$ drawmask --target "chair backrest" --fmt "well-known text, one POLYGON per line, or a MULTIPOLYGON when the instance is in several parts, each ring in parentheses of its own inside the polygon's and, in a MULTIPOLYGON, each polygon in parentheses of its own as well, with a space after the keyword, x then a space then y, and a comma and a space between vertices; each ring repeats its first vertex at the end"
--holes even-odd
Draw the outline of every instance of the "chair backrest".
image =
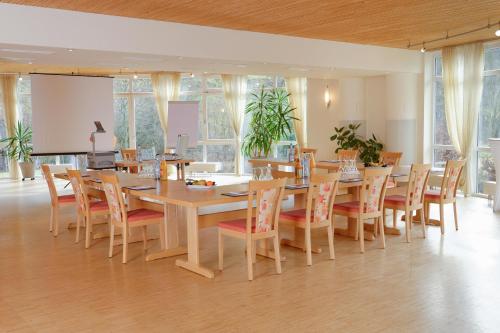
POLYGON ((467 160, 448 160, 445 169, 441 186, 440 195, 442 199, 448 200, 456 198, 456 193, 459 185, 459 181, 464 167, 467 160))
POLYGON ((67 169, 67 173, 74 192, 77 205, 80 211, 84 214, 89 208, 89 204, 87 192, 80 170, 73 170, 67 169))
POLYGON ((306 221, 310 221, 312 223, 331 222, 333 208, 334 202, 338 187, 338 183, 341 176, 340 171, 335 173, 321 174, 312 174, 309 185, 306 208, 306 221))
POLYGON ((348 149, 349 150, 343 149, 342 149, 337 152, 337 159, 340 160, 354 160, 356 159, 358 154, 358 150, 354 150, 348 149))
POLYGON ((284 191, 284 187, 286 182, 286 178, 265 181, 249 181, 249 188, 248 209, 247 218, 247 223, 246 228, 247 234, 251 233, 253 205, 254 198, 256 199, 255 220, 255 233, 265 233, 273 230, 277 230, 279 217, 284 191))
POLYGON ((317 149, 313 148, 308 148, 304 147, 300 149, 300 152, 301 154, 305 153, 309 153, 311 157, 311 169, 316 167, 316 157, 317 149))
POLYGON ((295 176, 294 172, 288 171, 284 171, 273 168, 271 171, 272 176, 274 179, 283 178, 294 178, 295 176))
POLYGON ((135 161, 137 158, 137 150, 128 148, 127 149, 123 148, 121 149, 121 153, 123 160, 131 161, 135 161))
POLYGON ((54 206, 58 204, 58 194, 55 185, 52 173, 51 174, 50 166, 46 164, 42 164, 41 166, 42 172, 46 181, 48 186, 51 199, 51 204, 54 206))
POLYGON ((396 152, 382 151, 380 154, 380 162, 386 165, 393 166, 399 166, 399 164, 403 154, 403 152, 396 152))
POLYGON ((410 171, 407 190, 406 199, 406 206, 413 208, 412 210, 419 209, 423 207, 424 195, 426 189, 430 174, 431 168, 431 164, 413 164, 410 171))
POLYGON ((386 188, 389 176, 392 171, 392 167, 377 167, 375 168, 365 168, 362 185, 360 191, 360 213, 376 216, 382 214, 383 204, 385 197, 386 188))
POLYGON ((127 217, 126 208, 124 201, 120 184, 117 176, 115 172, 101 172, 100 176, 108 205, 111 216, 111 222, 117 225, 121 226, 126 225, 127 221, 127 217))

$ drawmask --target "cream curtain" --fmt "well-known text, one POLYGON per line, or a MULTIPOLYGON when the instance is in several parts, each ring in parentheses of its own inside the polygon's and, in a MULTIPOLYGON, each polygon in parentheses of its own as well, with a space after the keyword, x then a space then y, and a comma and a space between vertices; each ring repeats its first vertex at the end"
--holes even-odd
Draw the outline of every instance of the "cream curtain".
POLYGON ((477 124, 482 92, 482 75, 484 67, 484 48, 482 43, 474 43, 452 47, 446 47, 442 49, 443 63, 443 75, 445 110, 448 132, 456 150, 467 162, 464 170, 465 180, 463 187, 463 191, 467 196, 472 190, 472 178, 471 157, 477 134, 477 124))
POLYGON ((241 142, 241 131, 243 123, 246 98, 247 82, 247 77, 245 76, 222 74, 223 85, 225 104, 235 136, 235 167, 237 175, 241 175, 243 167, 242 163, 241 142))
POLYGON ((180 73, 162 72, 152 73, 151 77, 153 90, 155 98, 157 111, 164 134, 164 147, 167 148, 168 112, 168 101, 179 100, 180 84, 180 73))
POLYGON ((294 77, 292 78, 286 78, 286 85, 287 91, 291 94, 290 99, 290 103, 292 107, 295 107, 294 113, 294 117, 300 119, 294 121, 294 127, 298 145, 302 148, 307 146, 306 120, 307 86, 307 78, 303 77, 294 77))
MULTIPOLYGON (((8 74, 6 75, 1 75, 0 82, 0 89, 2 89, 3 102, 5 114, 5 121, 7 136, 9 137, 14 135, 16 123, 17 123, 16 98, 16 90, 17 80, 16 75, 8 74)), ((19 178, 18 162, 14 160, 9 160, 9 173, 11 178, 15 179, 19 178)))

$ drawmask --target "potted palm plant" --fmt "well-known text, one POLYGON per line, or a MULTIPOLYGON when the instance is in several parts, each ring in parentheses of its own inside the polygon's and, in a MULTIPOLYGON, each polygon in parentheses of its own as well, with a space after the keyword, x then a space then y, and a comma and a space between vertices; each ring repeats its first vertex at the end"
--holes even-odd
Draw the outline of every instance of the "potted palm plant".
POLYGON ((252 158, 263 158, 268 156, 271 151, 273 144, 290 135, 292 131, 292 121, 299 119, 293 116, 294 108, 290 105, 289 100, 290 94, 285 90, 280 88, 276 88, 269 91, 261 89, 259 93, 252 94, 253 101, 247 104, 245 112, 251 116, 248 132, 243 141, 242 147, 242 151, 245 156, 252 158))
POLYGON ((21 169, 23 182, 27 178, 34 179, 34 166, 33 161, 31 157, 32 149, 31 143, 32 137, 32 131, 30 127, 23 125, 20 120, 15 127, 14 135, 10 137, 0 140, 0 142, 6 144, 5 148, 8 158, 13 160, 17 160, 21 169))

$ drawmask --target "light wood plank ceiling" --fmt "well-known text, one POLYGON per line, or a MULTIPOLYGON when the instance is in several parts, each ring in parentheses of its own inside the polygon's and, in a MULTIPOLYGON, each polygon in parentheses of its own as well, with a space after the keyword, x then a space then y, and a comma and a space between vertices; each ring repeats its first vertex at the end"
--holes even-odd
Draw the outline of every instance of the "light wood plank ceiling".
POLYGON ((63 9, 120 16, 167 21, 217 27, 311 38, 402 48, 406 48, 409 41, 416 43, 445 36, 447 31, 450 35, 487 25, 489 19, 493 28, 457 38, 428 44, 428 48, 437 48, 446 45, 457 44, 479 40, 495 39, 494 33, 500 19, 500 0, 363 0, 259 0, 129 0, 7 0, 2 2, 63 9))

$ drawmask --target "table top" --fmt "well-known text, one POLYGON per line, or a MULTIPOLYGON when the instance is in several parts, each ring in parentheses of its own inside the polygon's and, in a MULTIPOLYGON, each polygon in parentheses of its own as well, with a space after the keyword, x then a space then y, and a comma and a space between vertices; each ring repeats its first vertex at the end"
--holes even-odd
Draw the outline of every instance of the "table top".
MULTIPOLYGON (((196 189, 188 188, 182 180, 166 180, 164 181, 141 177, 135 174, 130 174, 121 172, 117 172, 120 184, 125 192, 131 195, 177 205, 188 207, 199 207, 244 201, 249 200, 247 196, 232 197, 224 195, 224 193, 239 191, 248 191, 248 183, 231 185, 216 186, 212 189, 196 189), (139 190, 135 190, 127 188, 133 186, 155 186, 155 189, 139 190)), ((101 189, 100 183, 95 181, 99 179, 99 172, 95 171, 89 171, 87 176, 83 178, 86 184, 94 188, 101 189)), ((362 186, 360 180, 355 182, 341 182, 338 188, 345 188, 362 186)), ((307 193, 308 188, 301 188, 299 189, 285 189, 285 195, 307 193)), ((307 184, 309 179, 288 179, 287 184, 307 184)), ((53 175, 57 178, 64 179, 69 179, 65 173, 61 173, 53 175)))
MULTIPOLYGON (((115 164, 118 167, 131 167, 148 164, 151 164, 155 162, 155 160, 145 160, 140 162, 138 161, 131 161, 123 160, 121 161, 116 161, 115 164)), ((164 161, 168 164, 183 164, 195 162, 191 159, 179 159, 177 160, 166 160, 164 161)))

